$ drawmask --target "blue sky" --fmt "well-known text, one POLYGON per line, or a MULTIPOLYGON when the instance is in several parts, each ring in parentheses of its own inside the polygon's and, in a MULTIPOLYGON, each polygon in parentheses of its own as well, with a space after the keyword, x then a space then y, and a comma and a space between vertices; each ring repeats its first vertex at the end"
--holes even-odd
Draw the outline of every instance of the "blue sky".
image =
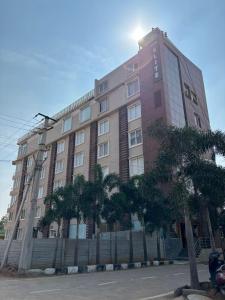
MULTIPOLYGON (((138 49, 137 45, 130 37, 131 32, 140 24, 147 33, 153 27, 158 27, 167 32, 169 37, 178 48, 189 58, 202 69, 205 82, 205 86, 211 125, 213 129, 225 130, 225 2, 221 0, 216 1, 204 0, 175 1, 150 0, 146 1, 118 0, 109 1, 101 0, 76 0, 26 0, 0 0, 0 97, 0 160, 11 160, 16 158, 16 140, 36 121, 31 118, 38 112, 52 115, 94 87, 94 78, 100 78, 136 53, 138 49)), ((14 169, 9 161, 0 162, 0 216, 4 214, 10 199, 9 195, 14 169)))

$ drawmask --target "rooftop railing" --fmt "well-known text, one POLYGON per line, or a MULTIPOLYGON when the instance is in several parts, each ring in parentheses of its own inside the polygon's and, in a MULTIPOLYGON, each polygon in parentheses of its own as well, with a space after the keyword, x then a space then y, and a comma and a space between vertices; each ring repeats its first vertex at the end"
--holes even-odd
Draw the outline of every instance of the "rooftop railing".
MULTIPOLYGON (((56 114, 51 117, 56 120, 58 120, 57 121, 63 117, 76 109, 93 98, 94 98, 94 89, 93 89, 77 100, 56 114)), ((18 139, 17 143, 19 144, 30 137, 37 133, 44 125, 42 122, 38 127, 36 127, 18 139)), ((50 121, 50 125, 52 123, 51 119, 50 121)))

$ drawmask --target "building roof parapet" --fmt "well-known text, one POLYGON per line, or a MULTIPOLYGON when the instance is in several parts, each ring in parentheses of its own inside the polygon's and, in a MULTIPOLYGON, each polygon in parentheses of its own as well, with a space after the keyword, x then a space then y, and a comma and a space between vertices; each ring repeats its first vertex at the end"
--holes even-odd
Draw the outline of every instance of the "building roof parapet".
MULTIPOLYGON (((93 89, 87 93, 59 112, 55 114, 52 118, 58 121, 59 120, 79 107, 92 99, 95 95, 95 90, 93 89)), ((41 123, 40 125, 27 133, 20 138, 18 139, 17 143, 20 144, 24 141, 32 136, 42 129, 44 125, 44 123, 41 123)), ((50 125, 53 121, 50 120, 50 125)))

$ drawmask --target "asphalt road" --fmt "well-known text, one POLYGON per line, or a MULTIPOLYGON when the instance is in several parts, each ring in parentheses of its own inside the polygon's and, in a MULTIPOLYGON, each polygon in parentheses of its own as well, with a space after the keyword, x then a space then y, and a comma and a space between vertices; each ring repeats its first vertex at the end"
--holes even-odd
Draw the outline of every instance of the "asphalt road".
MULTIPOLYGON (((171 292, 177 287, 189 283, 189 265, 170 265, 166 266, 152 267, 138 269, 132 269, 124 271, 104 272, 61 276, 13 279, 2 277, 0 279, 0 300, 70 300, 109 300, 114 299, 121 300, 125 299, 134 300, 146 300, 155 299, 159 300, 162 296, 171 292)), ((208 276, 207 266, 199 264, 198 267, 199 276, 201 281, 208 280, 208 276)))

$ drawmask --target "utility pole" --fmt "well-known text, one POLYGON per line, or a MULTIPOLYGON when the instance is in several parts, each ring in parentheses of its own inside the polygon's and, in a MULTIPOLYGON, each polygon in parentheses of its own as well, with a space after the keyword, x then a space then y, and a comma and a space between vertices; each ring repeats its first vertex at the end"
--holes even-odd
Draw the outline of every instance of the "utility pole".
POLYGON ((43 161, 43 154, 46 149, 45 149, 47 130, 51 129, 52 127, 49 128, 49 119, 55 122, 57 122, 53 119, 52 119, 45 115, 39 113, 35 116, 40 115, 44 117, 44 126, 41 132, 40 131, 41 137, 39 144, 39 148, 36 157, 34 169, 34 175, 31 194, 31 198, 30 207, 28 208, 27 221, 25 228, 25 232, 23 237, 21 250, 18 267, 18 272, 23 273, 30 268, 31 264, 32 257, 33 235, 33 228, 37 205, 37 201, 41 172, 43 161))
POLYGON ((49 120, 55 122, 57 121, 45 115, 38 113, 35 117, 39 115, 44 117, 44 125, 41 131, 38 133, 42 135, 39 143, 39 147, 38 151, 36 155, 36 159, 34 159, 34 167, 30 176, 18 211, 12 231, 5 250, 1 264, 0 269, 3 269, 7 262, 9 252, 13 239, 19 220, 22 209, 27 198, 28 193, 30 189, 33 180, 31 196, 32 195, 30 204, 27 223, 25 228, 25 232, 22 244, 18 268, 21 273, 28 269, 30 267, 32 256, 32 249, 33 227, 34 219, 36 211, 37 204, 37 200, 39 185, 40 178, 43 161, 43 152, 46 151, 45 147, 47 131, 53 127, 49 127, 49 120))

